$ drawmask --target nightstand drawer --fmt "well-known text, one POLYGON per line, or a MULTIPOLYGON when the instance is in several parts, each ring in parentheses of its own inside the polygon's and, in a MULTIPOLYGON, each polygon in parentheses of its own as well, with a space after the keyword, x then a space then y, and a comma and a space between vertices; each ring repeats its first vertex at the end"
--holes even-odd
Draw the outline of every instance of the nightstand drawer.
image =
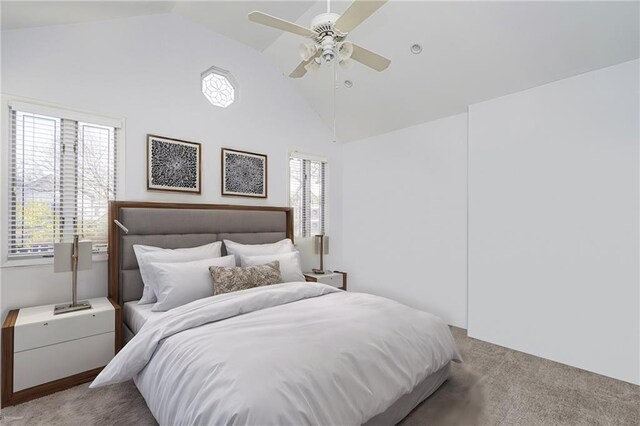
POLYGON ((309 272, 304 274, 306 282, 314 282, 321 283, 332 286, 342 289, 346 291, 347 289, 346 285, 347 283, 347 274, 344 272, 328 271, 324 274, 320 274, 309 272))
MULTIPOLYGON (((20 324, 20 315, 14 331, 14 352, 20 352, 95 335, 115 331, 115 319, 113 310, 92 310, 82 311, 59 315, 49 319, 20 324)), ((113 347, 113 338, 111 343, 113 347)))
POLYGON ((90 370, 105 366, 114 357, 114 346, 115 332, 109 332, 80 339, 20 352, 14 354, 14 370, 13 391, 15 392, 90 370))
POLYGON ((329 285, 336 287, 342 287, 343 285, 343 278, 341 274, 336 274, 332 273, 324 276, 318 276, 317 281, 317 282, 329 285))

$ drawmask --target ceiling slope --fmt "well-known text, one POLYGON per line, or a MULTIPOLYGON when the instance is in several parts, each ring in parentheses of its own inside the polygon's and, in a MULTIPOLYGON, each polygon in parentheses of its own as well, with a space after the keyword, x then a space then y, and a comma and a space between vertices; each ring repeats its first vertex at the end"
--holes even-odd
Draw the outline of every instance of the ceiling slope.
POLYGON ((165 13, 170 12, 174 5, 174 1, 32 1, 1 1, 0 10, 2 16, 1 23, 3 30, 86 22, 102 20, 165 13))
POLYGON ((173 8, 172 13, 179 15, 198 23, 213 31, 249 45, 260 51, 262 51, 275 41, 281 33, 251 22, 246 17, 251 11, 260 10, 272 15, 294 22, 316 2, 312 1, 207 1, 202 2, 182 1, 177 2, 173 8))
MULTIPOLYGON (((393 62, 386 71, 379 73, 357 64, 347 72, 338 67, 337 112, 337 136, 339 141, 349 141, 387 132, 466 111, 468 105, 637 58, 639 54, 639 2, 408 2, 391 0, 348 36, 350 40, 390 58, 393 62), (418 56, 410 52, 410 45, 420 43, 424 49, 418 56), (353 87, 347 90, 343 83, 347 79, 353 82, 353 87)), ((332 88, 333 68, 325 67, 318 72, 308 73, 304 78, 291 81, 330 127, 333 123, 332 88)), ((264 52, 287 75, 299 61, 296 48, 305 39, 284 33, 264 52)), ((296 21, 299 25, 308 25, 313 16, 324 11, 324 3, 319 2, 296 21)), ((342 2, 335 7, 339 13, 349 4, 342 2)))
MULTIPOLYGON (((393 60, 388 70, 379 73, 356 63, 349 71, 337 68, 338 82, 335 104, 338 141, 351 141, 464 112, 469 105, 640 57, 640 3, 603 1, 527 2, 444 1, 440 2, 391 0, 351 33, 348 39, 393 60), (424 49, 420 55, 411 54, 410 46, 414 43, 420 43, 424 49), (347 79, 354 83, 348 90, 343 83, 347 79)), ((287 76, 299 63, 298 48, 306 39, 250 22, 247 18, 249 11, 258 10, 307 26, 315 15, 326 11, 326 1, 167 1, 29 2, 5 1, 1 2, 2 30, 163 13, 172 13, 260 50, 287 76)), ((334 124, 333 67, 325 66, 291 82, 330 128, 334 124)), ((342 13, 350 3, 332 1, 332 11, 342 13)))

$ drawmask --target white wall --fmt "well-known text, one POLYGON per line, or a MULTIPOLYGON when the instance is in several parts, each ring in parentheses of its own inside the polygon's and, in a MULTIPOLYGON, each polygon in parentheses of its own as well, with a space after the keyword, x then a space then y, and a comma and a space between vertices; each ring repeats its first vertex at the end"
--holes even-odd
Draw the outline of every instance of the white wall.
POLYGON ((349 272, 349 289, 382 295, 436 314, 451 324, 466 328, 467 319, 466 246, 466 207, 467 115, 462 114, 344 145, 343 151, 344 175, 343 197, 344 253, 345 270, 349 272))
MULTIPOLYGON (((291 148, 330 157, 330 211, 331 259, 328 266, 349 271, 350 289, 380 294, 439 315, 453 325, 467 327, 467 114, 458 115, 341 146, 331 144, 328 130, 279 73, 254 50, 171 15, 154 16, 2 32, 2 92, 126 119, 126 184, 121 199, 213 203, 287 204, 287 154, 291 148), (145 176, 145 135, 149 132, 203 143, 203 194, 199 196, 147 192, 145 176), (219 150, 224 145, 269 154, 269 199, 265 201, 220 197, 219 150), (199 74, 213 64, 230 70, 240 83, 241 101, 225 110, 210 106, 199 91, 199 74)), ((622 379, 638 383, 639 336, 638 299, 638 64, 637 60, 470 107, 470 279, 469 334, 475 337, 622 379)), ((46 266, 0 269, 2 317, 10 308, 65 301, 69 296, 69 277, 46 266)), ((92 272, 81 273, 80 298, 106 294, 106 262, 96 263, 92 272)))
POLYGON ((639 225, 639 64, 637 60, 471 106, 469 113, 469 335, 473 337, 630 382, 640 384, 639 225))
MULTIPOLYGON (((330 162, 330 198, 329 231, 332 235, 332 258, 340 259, 341 146, 330 143, 330 132, 280 73, 255 50, 172 15, 156 15, 89 23, 6 31, 2 31, 2 93, 10 94, 126 119, 126 139, 125 192, 118 198, 130 200, 283 205, 288 205, 288 152, 295 149, 328 157, 330 162), (146 162, 145 139, 147 132, 202 143, 203 163, 202 196, 147 192, 146 187, 145 167, 146 162), (236 148, 268 154, 269 199, 265 200, 220 197, 220 147, 236 148), (240 101, 226 109, 212 107, 200 92, 200 73, 213 65, 230 70, 240 84, 240 101)), ((2 268, 0 275, 2 283, 2 317, 10 308, 60 302, 70 298, 70 277, 65 274, 53 274, 51 266, 21 268, 2 268)), ((106 262, 94 264, 94 270, 80 279, 79 297, 91 297, 106 294, 106 262)))

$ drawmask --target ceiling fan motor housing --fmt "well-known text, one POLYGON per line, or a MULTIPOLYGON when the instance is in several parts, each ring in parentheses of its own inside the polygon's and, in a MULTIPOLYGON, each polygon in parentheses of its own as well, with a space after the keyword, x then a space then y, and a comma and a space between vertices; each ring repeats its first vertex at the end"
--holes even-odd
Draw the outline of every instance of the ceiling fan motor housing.
POLYGON ((344 39, 346 35, 339 32, 334 26, 335 21, 341 16, 334 13, 323 13, 313 18, 311 26, 311 30, 316 34, 311 38, 319 45, 322 50, 322 54, 321 55, 326 62, 329 62, 335 58, 336 54, 336 44, 344 39))
POLYGON ((318 33, 322 31, 333 31, 333 26, 336 21, 341 15, 334 13, 323 13, 316 16, 312 19, 311 26, 312 31, 318 33))

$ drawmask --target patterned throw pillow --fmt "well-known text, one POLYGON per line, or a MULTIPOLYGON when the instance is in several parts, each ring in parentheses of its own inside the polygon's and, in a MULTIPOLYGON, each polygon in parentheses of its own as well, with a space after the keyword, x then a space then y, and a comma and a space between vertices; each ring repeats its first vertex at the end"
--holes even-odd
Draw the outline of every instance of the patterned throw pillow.
POLYGON ((261 265, 244 267, 232 267, 212 266, 208 268, 213 279, 214 295, 232 292, 261 286, 283 283, 279 267, 279 260, 261 265))

